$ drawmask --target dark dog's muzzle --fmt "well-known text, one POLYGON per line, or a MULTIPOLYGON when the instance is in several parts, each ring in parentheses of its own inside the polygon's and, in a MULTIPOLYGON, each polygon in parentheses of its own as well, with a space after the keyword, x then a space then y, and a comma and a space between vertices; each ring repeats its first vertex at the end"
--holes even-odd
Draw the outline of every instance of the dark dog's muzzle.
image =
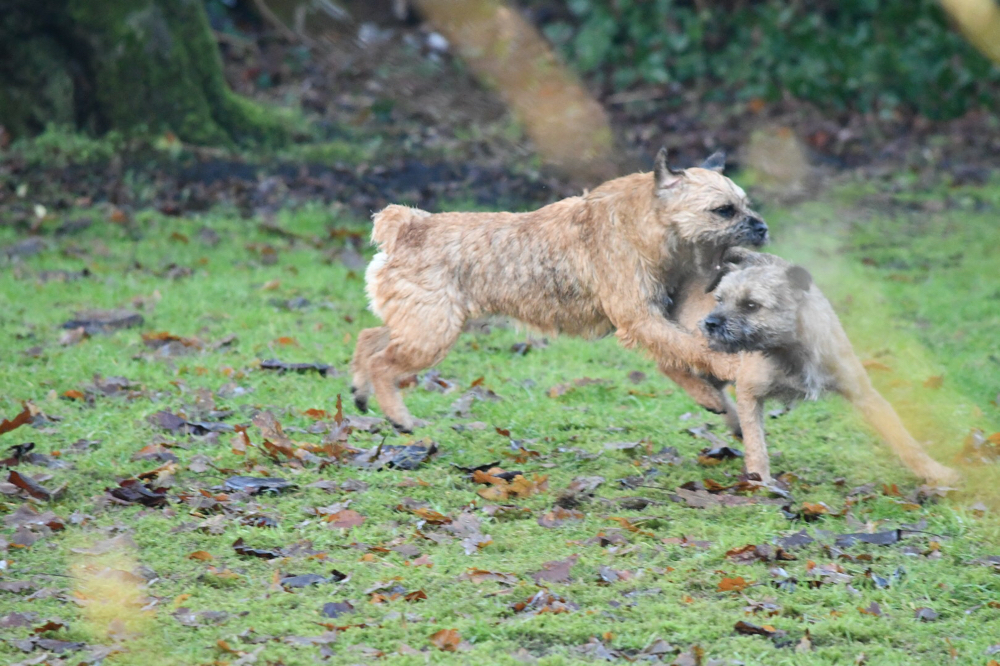
POLYGON ((699 325, 707 340, 711 350, 734 354, 742 349, 740 341, 731 330, 730 322, 724 315, 713 312, 706 317, 699 325))
POLYGON ((706 335, 710 337, 719 333, 724 328, 725 321, 720 315, 711 314, 702 321, 702 328, 706 335))

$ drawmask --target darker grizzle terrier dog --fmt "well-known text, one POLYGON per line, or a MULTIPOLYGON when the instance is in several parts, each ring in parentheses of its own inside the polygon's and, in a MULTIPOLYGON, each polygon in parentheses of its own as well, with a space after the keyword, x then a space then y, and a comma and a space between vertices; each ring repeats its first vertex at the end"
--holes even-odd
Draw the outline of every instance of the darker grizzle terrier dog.
POLYGON ((673 314, 684 328, 702 333, 716 358, 716 372, 705 374, 671 368, 671 376, 703 405, 715 410, 721 402, 731 430, 742 435, 745 446, 747 472, 758 474, 765 483, 771 478, 764 431, 763 408, 765 398, 816 399, 825 392, 838 392, 851 402, 913 472, 928 481, 944 485, 956 483, 959 474, 933 460, 908 432, 891 406, 872 385, 862 364, 858 359, 832 307, 805 269, 775 256, 734 247, 725 253, 714 277, 709 274, 694 277, 678 292, 673 314), (735 406, 722 387, 729 382, 736 382, 736 402, 735 406))

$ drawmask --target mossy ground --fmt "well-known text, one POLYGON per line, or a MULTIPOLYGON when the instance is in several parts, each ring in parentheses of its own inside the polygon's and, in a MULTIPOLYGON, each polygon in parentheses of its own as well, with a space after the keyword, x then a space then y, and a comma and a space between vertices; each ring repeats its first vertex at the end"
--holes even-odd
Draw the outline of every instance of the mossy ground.
MULTIPOLYGON (((510 349, 528 335, 511 327, 466 334, 438 369, 461 388, 445 395, 412 387, 406 397, 410 410, 432 423, 417 436, 437 441, 441 453, 416 471, 366 471, 348 466, 289 468, 255 451, 237 457, 225 433, 216 444, 165 432, 146 421, 157 410, 191 411, 201 388, 214 393, 231 381, 252 391, 214 401, 235 413, 227 422, 248 424, 255 410, 270 409, 295 440, 319 443, 305 409, 333 410, 337 394, 348 395, 347 366, 358 331, 376 322, 365 308, 362 271, 336 259, 341 240, 330 229, 366 230, 316 207, 279 216, 278 223, 301 239, 279 238, 223 209, 189 220, 140 213, 134 231, 115 224, 100 208, 82 212, 96 222, 79 236, 46 237, 47 250, 0 269, 0 414, 10 419, 26 400, 59 420, 38 429, 24 427, 0 437, 3 447, 33 440, 39 452, 67 451, 79 438, 102 442, 87 454, 64 454, 69 469, 16 468, 68 489, 47 508, 66 518, 74 512, 91 516, 25 549, 9 549, 0 579, 32 581, 67 593, 29 601, 26 596, 0 591, 0 615, 28 610, 69 621, 63 639, 106 642, 73 601, 72 566, 86 556, 72 552, 126 530, 139 547, 127 555, 158 574, 145 593, 158 599, 114 663, 203 664, 237 661, 217 641, 247 653, 257 648, 239 636, 315 636, 326 630, 316 622, 359 625, 340 632, 329 663, 519 663, 513 653, 521 647, 547 665, 589 660, 577 648, 596 635, 618 649, 641 649, 658 636, 685 650, 698 643, 709 657, 753 664, 853 664, 860 654, 879 666, 950 663, 987 664, 986 648, 1000 641, 1000 580, 993 569, 969 561, 1000 551, 994 471, 967 467, 971 485, 963 494, 917 507, 881 488, 893 484, 906 496, 918 485, 836 397, 805 404, 767 423, 776 469, 795 473, 794 502, 824 502, 839 511, 851 488, 874 481, 876 491, 844 516, 827 516, 807 525, 788 521, 774 504, 698 510, 670 501, 668 491, 687 481, 731 482, 740 469, 737 461, 704 468, 695 459, 704 442, 686 431, 707 421, 721 434, 721 419, 701 412, 642 356, 619 348, 612 339, 590 342, 559 338, 520 357, 510 349), (107 487, 161 463, 129 460, 139 448, 173 441, 180 461, 172 493, 220 485, 230 471, 189 471, 194 456, 208 456, 216 468, 292 478, 299 490, 257 500, 279 525, 265 530, 226 519, 222 535, 171 529, 203 519, 177 500, 166 510, 94 504, 107 487), (472 466, 494 461, 529 474, 548 475, 549 491, 512 502, 531 511, 530 517, 497 520, 476 511, 493 543, 468 556, 458 539, 442 545, 418 536, 418 518, 394 508, 409 496, 452 518, 468 506, 490 504, 454 465, 472 466), (816 542, 779 565, 801 581, 794 590, 775 588, 768 564, 735 564, 725 551, 808 528, 840 533, 860 531, 855 519, 882 530, 926 520, 925 531, 892 546, 854 546, 847 552, 872 555, 870 561, 837 559, 816 542), (60 346, 61 325, 78 309, 129 306, 136 298, 145 303, 143 326, 60 346), (551 588, 579 606, 575 612, 526 616, 510 608, 538 591, 530 574, 577 553, 571 581, 551 588), (605 477, 582 520, 551 529, 536 523, 574 476, 605 477), (645 439, 655 448, 674 445, 685 462, 659 466, 650 488, 626 489, 618 481, 650 466, 605 443, 645 439), (211 342, 236 334, 229 346, 164 359, 144 345, 140 333, 156 330, 211 342), (143 388, 136 397, 98 397, 91 403, 62 397, 91 383, 94 375, 126 377, 143 388), (265 560, 239 557, 230 545, 240 536, 253 548, 279 548, 307 539, 326 557, 265 560), (307 510, 347 499, 366 522, 349 530, 329 529, 307 510), (258 361, 275 357, 287 361, 324 361, 344 372, 333 378, 262 371, 258 361), (473 403, 473 419, 449 418, 449 406, 478 377, 504 400, 473 403), (334 568, 351 578, 289 592, 272 585, 276 572, 329 574, 334 568), (426 601, 374 604, 366 590, 387 580, 426 593, 426 601), (628 544, 609 547, 579 543, 619 525, 613 517, 641 521, 644 533, 623 532, 628 544), (177 606, 231 613, 222 625, 183 626, 171 615, 177 606), (789 647, 733 632, 739 619, 788 631, 789 647), (840 563, 853 582, 810 587, 810 564, 840 563), (434 566, 412 566, 402 553, 351 547, 360 542, 374 548, 399 537, 428 557, 434 566), (516 575, 516 587, 458 580, 471 567, 516 575), (452 627, 469 646, 455 654, 436 650, 428 637, 452 627), (320 479, 365 481, 366 491, 332 494, 306 485, 320 479), (73 281, 42 281, 40 271, 88 268, 91 276, 73 281), (357 612, 330 621, 319 613, 324 603, 349 600, 357 612), (511 442, 495 426, 540 455, 519 463, 507 457, 511 442), (768 599, 781 608, 773 617, 745 614, 749 602, 768 599), (603 565, 633 574, 627 581, 598 585, 603 565), (601 380, 550 398, 548 389, 584 377, 601 380), (740 593, 716 591, 726 575, 754 583, 740 593), (655 502, 643 511, 625 509, 615 499, 640 496, 655 502), (940 558, 903 553, 904 544, 932 553, 931 541, 940 543, 940 558), (286 311, 271 302, 307 298, 310 306, 286 311), (472 420, 485 421, 487 429, 458 432, 451 426, 472 420), (682 535, 708 543, 703 548, 661 541, 682 535), (920 606, 933 608, 939 619, 922 623, 913 615, 920 606), (868 569, 892 582, 881 590, 864 575, 868 569), (208 574, 210 565, 238 575, 232 580, 208 574), (216 247, 203 243, 203 227, 219 235, 216 247), (808 629, 813 651, 794 650, 808 629), (264 244, 276 250, 276 263, 262 261, 264 244), (192 273, 175 279, 164 275, 179 265, 192 273), (212 554, 211 562, 188 558, 196 550, 212 554), (399 654, 401 642, 427 654, 399 654), (859 613, 874 601, 882 616, 859 613)), ((934 455, 951 461, 970 427, 998 430, 1000 287, 995 255, 1000 188, 992 187, 890 197, 894 207, 865 208, 875 192, 842 191, 820 203, 767 211, 779 253, 807 264, 839 311, 861 357, 881 363, 872 375, 921 436, 935 438, 934 455)), ((313 663, 321 648, 266 641, 257 663, 313 663)), ((355 432, 350 443, 360 448, 377 445, 383 435, 355 432)), ((0 660, 11 663, 30 656, 0 642, 0 660)), ((0 512, 10 515, 25 500, 3 495, 0 512)), ((0 229, 0 245, 18 240, 10 229, 0 229)), ((25 638, 29 629, 3 629, 7 637, 25 638)), ((262 434, 251 426, 250 439, 259 446, 262 434)))

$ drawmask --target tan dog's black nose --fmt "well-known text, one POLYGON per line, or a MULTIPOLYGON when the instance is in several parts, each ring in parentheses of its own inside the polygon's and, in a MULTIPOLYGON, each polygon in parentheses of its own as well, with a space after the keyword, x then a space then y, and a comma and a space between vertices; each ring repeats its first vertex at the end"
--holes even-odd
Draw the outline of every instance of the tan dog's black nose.
POLYGON ((751 217, 749 220, 749 224, 752 240, 759 245, 764 244, 768 239, 768 226, 762 219, 755 217, 751 217))

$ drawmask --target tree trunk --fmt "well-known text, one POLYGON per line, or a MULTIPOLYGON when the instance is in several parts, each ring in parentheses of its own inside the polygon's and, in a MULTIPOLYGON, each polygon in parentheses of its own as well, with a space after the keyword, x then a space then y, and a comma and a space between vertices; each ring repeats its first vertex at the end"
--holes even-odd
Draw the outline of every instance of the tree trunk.
POLYGON ((11 0, 0 16, 0 124, 15 136, 35 134, 51 123, 66 124, 97 133, 115 130, 128 134, 139 132, 172 132, 184 142, 206 145, 227 145, 251 142, 275 144, 286 138, 286 131, 273 113, 230 91, 224 79, 220 56, 201 0, 11 0))

